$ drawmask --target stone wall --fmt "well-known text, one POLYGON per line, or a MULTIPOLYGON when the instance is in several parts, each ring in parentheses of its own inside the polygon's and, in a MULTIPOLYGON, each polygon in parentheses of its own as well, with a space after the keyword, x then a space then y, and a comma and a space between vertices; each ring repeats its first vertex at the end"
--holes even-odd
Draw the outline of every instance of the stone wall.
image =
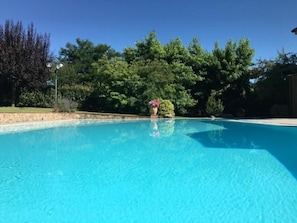
POLYGON ((143 118, 145 117, 141 117, 132 115, 128 115, 106 114, 101 114, 79 113, 0 113, 0 124, 20 123, 27 122, 49 121, 61 120, 82 119, 136 119, 143 118))

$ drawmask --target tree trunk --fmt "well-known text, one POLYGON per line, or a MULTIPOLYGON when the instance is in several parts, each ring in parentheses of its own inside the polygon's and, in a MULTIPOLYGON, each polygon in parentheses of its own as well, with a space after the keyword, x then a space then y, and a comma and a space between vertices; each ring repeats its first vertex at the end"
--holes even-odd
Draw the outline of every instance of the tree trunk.
POLYGON ((12 96, 11 107, 15 107, 16 97, 16 92, 17 84, 16 83, 12 83, 12 96))

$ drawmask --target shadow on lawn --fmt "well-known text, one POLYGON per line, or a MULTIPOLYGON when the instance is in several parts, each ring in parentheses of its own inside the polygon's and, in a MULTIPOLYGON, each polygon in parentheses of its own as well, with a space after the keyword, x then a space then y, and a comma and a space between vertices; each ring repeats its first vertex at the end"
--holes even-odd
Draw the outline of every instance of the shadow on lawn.
POLYGON ((297 127, 274 126, 255 124, 218 121, 215 121, 211 124, 216 124, 221 126, 221 129, 204 132, 195 132, 188 135, 198 141, 206 147, 218 149, 222 148, 235 149, 264 149, 268 151, 286 167, 297 180, 297 147, 296 143, 297 137, 297 127))

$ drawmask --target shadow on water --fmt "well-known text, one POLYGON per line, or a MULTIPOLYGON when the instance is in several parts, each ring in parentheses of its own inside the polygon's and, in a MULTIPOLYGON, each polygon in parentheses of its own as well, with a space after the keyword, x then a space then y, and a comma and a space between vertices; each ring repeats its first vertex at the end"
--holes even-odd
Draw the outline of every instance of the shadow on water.
POLYGON ((195 139, 208 148, 222 149, 226 148, 231 149, 262 149, 266 150, 282 163, 297 180, 297 142, 296 144, 297 136, 297 128, 295 127, 275 126, 245 123, 239 123, 227 121, 214 121, 209 123, 221 126, 220 129, 203 132, 197 132, 189 134, 189 136, 195 139))

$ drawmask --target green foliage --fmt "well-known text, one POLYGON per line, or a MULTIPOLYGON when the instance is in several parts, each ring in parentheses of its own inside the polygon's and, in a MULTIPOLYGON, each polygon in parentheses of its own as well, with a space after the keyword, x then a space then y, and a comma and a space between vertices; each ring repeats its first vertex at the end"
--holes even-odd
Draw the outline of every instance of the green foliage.
MULTIPOLYGON (((214 49, 211 53, 204 54, 204 60, 196 58, 198 69, 200 68, 203 81, 197 83, 193 92, 199 102, 198 110, 204 111, 208 97, 211 93, 211 91, 214 91, 216 95, 221 97, 221 99, 225 104, 229 105, 228 102, 233 101, 238 101, 237 105, 228 106, 226 109, 234 112, 234 111, 245 99, 247 92, 250 92, 249 72, 249 68, 252 64, 251 60, 255 51, 249 47, 249 40, 242 39, 238 42, 228 41, 224 48, 220 48, 217 42, 214 49)), ((198 55, 201 55, 201 50, 197 46, 193 49, 196 49, 198 55)), ((194 67, 195 71, 196 67, 194 67)))
MULTIPOLYGON (((254 82, 253 86, 254 90, 253 96, 254 96, 253 104, 259 108, 253 115, 270 115, 271 109, 274 105, 289 105, 289 85, 287 76, 290 74, 294 74, 297 73, 297 54, 291 54, 279 53, 277 58, 273 60, 262 60, 258 61, 257 66, 255 66, 251 72, 254 82)), ((275 110, 275 108, 272 109, 275 110)))
POLYGON ((189 54, 187 50, 184 46, 179 38, 176 38, 178 39, 172 40, 167 44, 164 46, 165 54, 165 60, 169 63, 175 62, 179 62, 183 63, 187 62, 189 58, 189 54))
MULTIPOLYGON (((65 85, 75 85, 77 84, 82 85, 82 80, 81 80, 83 75, 79 74, 78 73, 75 65, 71 64, 63 63, 63 67, 57 71, 57 73, 56 74, 53 70, 51 77, 51 81, 55 79, 55 75, 57 74, 58 82, 58 88, 60 88, 65 85)), ((60 64, 60 61, 56 62, 56 63, 60 64)))
POLYGON ((62 98, 62 99, 58 101, 58 102, 55 106, 55 108, 54 106, 55 111, 60 112, 73 112, 77 110, 77 106, 78 106, 77 102, 74 101, 70 99, 64 98, 62 98))
MULTIPOLYGON (((3 39, 4 27, 0 31, 0 47, 6 46, 0 51, 0 103, 7 104, 7 98, 16 94, 23 89, 28 89, 28 92, 23 92, 20 98, 20 106, 49 106, 52 101, 53 92, 42 96, 42 91, 41 84, 49 80, 55 80, 57 74, 59 98, 63 98, 58 105, 57 109, 63 111, 71 111, 77 108, 95 111, 143 114, 148 114, 147 102, 154 98, 166 98, 169 102, 164 109, 160 107, 160 113, 171 111, 179 115, 216 114, 223 111, 234 114, 241 108, 246 111, 245 105, 252 107, 261 105, 269 111, 273 104, 287 103, 287 84, 286 75, 290 73, 296 73, 296 55, 290 57, 282 54, 276 61, 265 61, 251 71, 250 68, 254 50, 250 48, 249 40, 244 39, 234 42, 230 40, 222 49, 216 42, 212 52, 205 51, 199 43, 198 39, 194 38, 187 48, 179 38, 173 39, 167 44, 162 45, 154 31, 149 33, 144 39, 136 42, 134 47, 128 47, 123 50, 123 54, 117 53, 109 46, 105 44, 94 45, 91 41, 77 38, 75 44, 67 43, 65 48, 61 48, 58 61, 64 65, 62 69, 50 76, 48 71, 44 70, 46 62, 52 61, 52 57, 45 51, 45 57, 40 60, 35 58, 35 63, 30 55, 34 53, 34 47, 29 44, 31 50, 25 52, 26 57, 20 57, 22 51, 21 42, 17 39, 12 39, 15 43, 14 47, 7 48, 3 39), (12 70, 8 70, 3 58, 9 58, 8 51, 16 59, 12 70), (21 64, 31 63, 25 71, 19 69, 21 64), (251 76, 257 81, 252 85, 250 81, 251 76), (35 93, 38 89, 41 93, 35 93), (6 70, 2 69, 4 64, 6 70)), ((45 44, 43 49, 48 50, 48 36, 37 36, 45 44)), ((17 36, 24 29, 18 24, 13 30, 17 36)), ((31 26, 28 33, 34 33, 31 26)), ((274 108, 275 113, 279 113, 279 109, 274 108)), ((9 23, 4 29, 11 28, 9 23)))
POLYGON ((174 99, 175 99, 174 102, 176 106, 176 110, 175 108, 176 113, 180 115, 184 115, 188 114, 188 108, 194 107, 195 106, 197 102, 192 97, 189 92, 190 91, 185 90, 185 88, 184 87, 180 87, 183 88, 179 90, 178 86, 177 88, 176 86, 176 93, 174 99))
POLYGON ((61 47, 59 60, 64 63, 71 64, 75 66, 76 70, 77 73, 84 74, 88 74, 92 73, 92 69, 91 65, 92 63, 97 61, 105 55, 107 55, 108 51, 111 47, 105 44, 100 44, 96 46, 90 41, 88 40, 83 40, 79 38, 76 39, 76 44, 67 43, 66 48, 62 48, 61 47))
MULTIPOLYGON (((62 58, 71 62, 73 67, 77 67, 83 61, 87 61, 84 65, 88 67, 88 72, 82 72, 81 78, 70 74, 74 72, 70 68, 67 75, 62 74, 60 84, 72 86, 67 80, 74 80, 87 85, 91 90, 82 103, 82 108, 94 110, 114 112, 148 113, 148 108, 144 102, 147 102, 153 98, 165 98, 173 102, 176 107, 175 112, 179 115, 186 115, 198 105, 201 109, 205 111, 206 104, 208 97, 211 93, 209 89, 213 89, 216 95, 227 101, 235 95, 242 97, 248 92, 249 80, 245 72, 251 62, 251 57, 254 51, 249 48, 249 41, 243 40, 236 42, 229 41, 222 50, 216 43, 213 53, 208 53, 198 44, 198 39, 194 38, 193 41, 188 48, 184 47, 180 39, 171 40, 168 44, 162 45, 156 37, 156 32, 151 32, 144 40, 136 41, 135 48, 131 47, 124 49, 123 57, 109 57, 106 52, 107 48, 103 48, 99 57, 95 61, 90 55, 92 51, 94 54, 94 46, 88 41, 77 40, 77 45, 67 44, 67 49, 62 50, 62 58)), ((63 95, 66 95, 69 99, 70 92, 66 94, 63 87, 59 87, 63 95)))
POLYGON ((178 105, 177 110, 177 114, 186 114, 189 108, 195 105, 196 103, 191 94, 191 89, 196 82, 202 80, 201 76, 193 72, 192 64, 188 64, 189 56, 190 56, 188 50, 182 44, 180 39, 171 40, 168 44, 162 46, 160 42, 156 39, 156 32, 152 32, 144 39, 146 40, 136 42, 136 48, 129 47, 124 50, 124 58, 130 65, 129 69, 134 73, 140 77, 140 79, 135 97, 138 98, 138 104, 142 113, 147 113, 147 108, 142 101, 148 101, 152 98, 167 98, 178 105))
POLYGON ((101 111, 118 112, 129 112, 133 111, 133 108, 137 102, 137 93, 141 83, 139 75, 132 69, 130 67, 127 62, 119 58, 115 58, 112 60, 108 60, 107 58, 103 58, 96 63, 93 63, 93 66, 96 72, 93 79, 94 81, 93 89, 94 87, 94 97, 97 97, 98 104, 101 111))
POLYGON ((174 110, 174 106, 172 102, 169 100, 160 100, 160 104, 159 108, 158 113, 161 117, 168 116, 168 115, 173 117, 175 114, 174 110))
POLYGON ((149 33, 149 34, 145 39, 144 41, 137 41, 135 44, 137 48, 136 49, 136 59, 152 60, 159 59, 163 59, 164 57, 165 52, 164 49, 159 40, 157 40, 155 31, 153 31, 149 33))
POLYGON ((51 92, 48 91, 44 92, 38 90, 31 92, 25 91, 20 95, 19 100, 18 106, 23 107, 39 107, 48 108, 52 107, 53 103, 53 98, 51 92))
POLYGON ((62 85, 59 89, 59 91, 64 99, 65 98, 71 99, 71 100, 76 102, 77 103, 77 107, 79 108, 83 107, 83 104, 87 97, 89 97, 91 94, 93 89, 90 87, 86 85, 78 84, 74 85, 62 85))
POLYGON ((133 65, 138 65, 137 72, 141 79, 141 84, 139 89, 139 93, 141 93, 142 101, 148 101, 152 98, 166 98, 170 98, 172 95, 172 84, 174 81, 174 73, 173 75, 170 65, 166 61, 162 60, 155 60, 153 61, 141 61, 142 65, 139 62, 133 65))
POLYGON ((275 117, 287 117, 289 114, 289 106, 287 105, 278 104, 274 104, 270 110, 270 114, 275 117))
POLYGON ((209 115, 214 115, 214 116, 218 115, 223 112, 224 108, 222 101, 220 99, 216 99, 215 94, 212 93, 208 98, 206 105, 206 113, 209 115))

